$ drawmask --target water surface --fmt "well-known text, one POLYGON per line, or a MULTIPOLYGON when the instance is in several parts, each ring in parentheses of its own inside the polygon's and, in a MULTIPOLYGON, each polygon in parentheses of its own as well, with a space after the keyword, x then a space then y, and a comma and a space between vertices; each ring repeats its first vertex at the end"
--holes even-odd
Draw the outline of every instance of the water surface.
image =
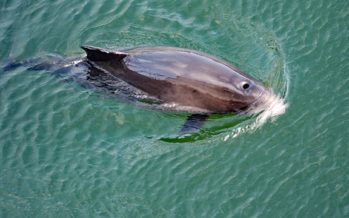
POLYGON ((57 53, 66 56, 83 56, 80 44, 91 44, 102 47, 125 48, 141 45, 161 45, 183 47, 204 51, 232 63, 275 89, 290 104, 286 114, 256 130, 238 134, 240 129, 229 125, 232 121, 230 117, 212 119, 205 127, 210 134, 216 126, 224 127, 203 139, 180 143, 170 143, 158 139, 176 133, 185 119, 185 115, 165 113, 141 109, 69 83, 44 72, 35 72, 20 68, 11 72, 0 72, 0 217, 308 217, 349 217, 349 155, 348 140, 349 83, 348 36, 349 4, 345 1, 284 1, 232 1, 218 2, 193 0, 189 1, 96 1, 74 2, 65 0, 55 1, 34 0, 30 1, 6 0, 0 2, 0 59, 2 63, 10 58, 23 59, 57 53))

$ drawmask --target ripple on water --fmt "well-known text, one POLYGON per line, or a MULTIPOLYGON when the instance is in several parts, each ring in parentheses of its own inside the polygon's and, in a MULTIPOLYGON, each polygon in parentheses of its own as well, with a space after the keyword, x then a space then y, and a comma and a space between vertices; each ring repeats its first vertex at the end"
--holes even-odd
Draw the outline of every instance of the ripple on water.
MULTIPOLYGON (((250 19, 234 16, 214 5, 210 5, 211 8, 206 9, 201 5, 195 5, 193 2, 174 6, 180 8, 181 13, 171 10, 172 6, 162 7, 162 5, 151 2, 135 3, 131 1, 121 1, 112 5, 109 0, 100 2, 68 3, 57 3, 56 7, 67 12, 62 15, 65 20, 71 19, 75 22, 64 23, 64 29, 54 18, 60 15, 48 16, 47 9, 40 6, 34 7, 23 15, 31 17, 34 23, 41 23, 43 19, 47 20, 45 24, 58 27, 53 29, 53 36, 56 31, 60 31, 60 37, 68 36, 64 39, 66 46, 56 45, 61 48, 75 48, 82 44, 90 44, 108 47, 123 48, 144 45, 168 45, 189 48, 203 51, 224 59, 236 65, 244 71, 261 81, 282 97, 286 97, 288 83, 287 70, 282 49, 278 43, 275 36, 260 25, 253 22, 250 19), (128 17, 132 19, 132 26, 128 22, 128 17), (80 14, 88 15, 88 19, 80 14), (79 26, 80 31, 74 31, 79 26), (196 11, 195 17, 192 10, 196 11)), ((226 140, 248 130, 247 123, 239 118, 229 121, 240 128, 234 128, 232 133, 227 134, 222 138, 226 140)), ((47 44, 52 44, 52 38, 46 38, 47 42, 43 41, 38 42, 34 36, 28 46, 35 44, 41 51, 47 44)), ((79 119, 79 116, 71 116, 65 112, 65 119, 79 119)), ((208 135, 215 135, 217 131, 208 130, 208 135)), ((224 132, 224 128, 219 128, 219 133, 224 132)), ((95 124, 90 117, 91 124, 95 124)), ((83 109, 78 113, 84 113, 83 109)))
MULTIPOLYGON (((9 169, 1 175, 3 179, 1 185, 5 187, 6 209, 14 205, 32 211, 33 215, 58 214, 62 216, 91 215, 112 216, 116 214, 132 215, 134 211, 151 216, 168 216, 183 207, 193 215, 219 215, 219 209, 235 215, 254 202, 262 195, 270 200, 269 191, 277 194, 289 181, 286 175, 274 181, 263 175, 253 176, 263 166, 262 162, 250 171, 241 170, 252 162, 250 156, 253 151, 237 146, 233 153, 228 146, 219 149, 219 144, 227 135, 231 138, 246 126, 245 120, 237 117, 211 118, 204 133, 211 136, 189 148, 165 143, 156 139, 168 135, 168 131, 177 132, 186 116, 145 111, 82 89, 44 73, 29 72, 22 69, 15 72, 0 75, 0 92, 1 113, 0 135, 3 140, 1 155, 2 168, 9 169), (268 186, 269 182, 276 183, 275 190, 268 189, 262 194, 258 194, 254 184, 268 186), (212 202, 208 210, 203 202, 212 202), (253 190, 252 196, 245 193, 249 190, 253 190), (239 206, 232 210, 233 203, 239 206), (228 160, 239 160, 232 164, 228 160)), ((182 4, 145 1, 88 1, 84 2, 58 1, 47 6, 42 0, 40 4, 21 11, 20 20, 26 20, 24 27, 9 31, 17 37, 10 50, 14 56, 37 55, 41 53, 58 52, 63 54, 82 53, 78 47, 81 43, 107 47, 124 48, 142 45, 168 45, 200 50, 227 60, 274 89, 280 95, 286 98, 288 81, 285 57, 276 37, 263 27, 247 18, 232 15, 223 10, 218 10, 214 4, 191 1, 182 4), (42 37, 45 28, 50 30, 49 36, 42 37), (36 32, 29 26, 37 26, 36 32)), ((272 152, 263 144, 255 146, 256 152, 272 152)), ((278 164, 276 160, 265 160, 265 164, 278 164)), ((276 159, 285 158, 287 154, 281 153, 276 159)), ((292 169, 292 165, 285 168, 292 169)))

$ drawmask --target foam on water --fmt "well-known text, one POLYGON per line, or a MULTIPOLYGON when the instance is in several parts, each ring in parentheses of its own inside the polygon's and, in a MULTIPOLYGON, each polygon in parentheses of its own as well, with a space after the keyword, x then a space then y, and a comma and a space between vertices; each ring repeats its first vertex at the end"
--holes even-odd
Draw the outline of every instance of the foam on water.
POLYGON ((274 94, 271 90, 265 94, 261 96, 257 106, 251 109, 248 113, 251 114, 258 114, 256 119, 254 123, 253 122, 253 127, 257 128, 261 126, 269 119, 275 120, 276 118, 285 113, 287 108, 287 104, 285 103, 283 98, 282 98, 278 95, 274 94))
POLYGON ((262 126, 269 120, 274 121, 280 116, 286 112, 288 105, 285 101, 281 96, 276 94, 271 90, 267 90, 259 99, 255 104, 255 106, 252 106, 246 114, 252 116, 256 116, 253 122, 246 125, 242 125, 237 127, 233 129, 231 133, 224 135, 223 140, 224 142, 231 138, 235 138, 243 133, 250 132, 257 129, 262 126))

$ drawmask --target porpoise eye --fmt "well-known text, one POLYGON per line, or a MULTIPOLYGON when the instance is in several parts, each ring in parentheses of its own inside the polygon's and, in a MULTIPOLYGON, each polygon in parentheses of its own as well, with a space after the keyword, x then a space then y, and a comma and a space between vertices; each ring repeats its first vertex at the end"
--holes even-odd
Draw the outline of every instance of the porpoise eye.
POLYGON ((250 84, 248 82, 244 82, 242 83, 242 87, 244 90, 248 90, 250 88, 250 84))

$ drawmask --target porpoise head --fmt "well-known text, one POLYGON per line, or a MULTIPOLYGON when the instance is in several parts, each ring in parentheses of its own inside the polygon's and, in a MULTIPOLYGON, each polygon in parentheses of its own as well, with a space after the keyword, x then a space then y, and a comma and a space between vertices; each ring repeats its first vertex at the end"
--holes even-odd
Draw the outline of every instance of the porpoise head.
POLYGON ((271 88, 267 88, 259 82, 248 76, 243 74, 238 74, 231 80, 231 84, 234 89, 234 96, 232 96, 235 101, 239 102, 238 107, 234 109, 240 114, 257 115, 257 120, 256 124, 259 126, 263 123, 270 118, 274 118, 281 115, 281 114, 285 113, 287 106, 284 101, 280 96, 275 94, 271 88))

